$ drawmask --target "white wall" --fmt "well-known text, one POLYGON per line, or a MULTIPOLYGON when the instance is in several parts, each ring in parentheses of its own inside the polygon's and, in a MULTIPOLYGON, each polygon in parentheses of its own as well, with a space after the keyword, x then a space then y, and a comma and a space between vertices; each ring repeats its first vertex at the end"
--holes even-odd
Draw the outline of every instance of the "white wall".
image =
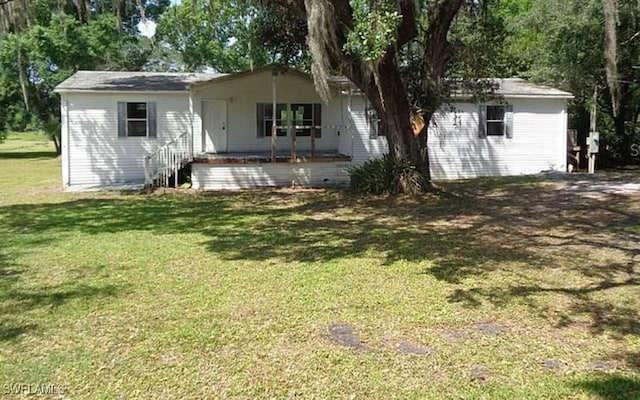
MULTIPOLYGON (((429 152, 432 177, 436 179, 454 179, 487 176, 530 174, 548 170, 564 171, 566 167, 566 99, 523 99, 511 98, 506 100, 514 106, 513 138, 491 136, 482 139, 478 137, 478 105, 470 103, 455 103, 456 112, 436 113, 429 129, 429 152)), ((351 109, 351 117, 356 130, 351 144, 345 138, 341 138, 340 145, 341 152, 352 155, 352 164, 360 164, 371 158, 379 157, 389 150, 386 138, 369 139, 369 128, 367 124, 365 112, 366 102, 359 97, 353 97, 351 109)))
POLYGON ((345 170, 350 166, 350 162, 312 162, 295 164, 286 163, 226 164, 208 164, 196 163, 192 164, 192 180, 193 188, 206 190, 239 189, 280 186, 311 186, 315 187, 324 186, 339 186, 348 184, 348 177, 345 170))
MULTIPOLYGON (((202 101, 209 99, 227 99, 227 128, 228 152, 271 151, 271 137, 257 137, 256 103, 272 103, 272 76, 271 71, 262 71, 210 84, 195 90, 193 94, 194 112, 194 148, 197 153, 203 151, 202 124, 202 101)), ((277 77, 277 103, 323 103, 316 92, 312 81, 293 73, 286 73, 277 77)), ((338 150, 338 130, 335 126, 342 124, 340 108, 340 99, 336 94, 329 105, 322 104, 322 126, 333 126, 323 129, 321 138, 316 139, 316 150, 338 150)), ((291 136, 277 136, 277 150, 289 150, 291 146, 291 136)), ((307 151, 310 147, 310 137, 297 137, 297 149, 307 151)))
POLYGON ((372 139, 370 136, 370 131, 366 116, 367 102, 361 95, 353 95, 351 99, 350 115, 352 124, 355 128, 348 137, 343 138, 345 142, 341 142, 341 148, 345 150, 344 154, 351 155, 353 165, 358 165, 363 163, 368 160, 380 157, 388 151, 388 144, 385 136, 380 136, 372 139))
POLYGON ((63 167, 68 169, 63 172, 64 186, 100 186, 133 183, 144 183, 144 157, 163 144, 180 134, 191 129, 188 93, 161 94, 65 93, 62 97, 64 115, 62 133, 69 136, 62 143, 67 145, 63 150, 63 167), (157 103, 157 138, 135 137, 118 138, 117 101, 146 102, 153 101, 157 103))
POLYGON ((456 111, 436 115, 430 128, 429 149, 432 175, 434 179, 452 179, 488 176, 531 174, 549 170, 565 171, 566 165, 566 99, 527 99, 507 98, 507 102, 513 105, 513 138, 498 136, 478 137, 478 108, 476 104, 468 103, 459 103, 455 105, 456 111))
MULTIPOLYGON (((270 150, 271 137, 258 138, 256 130, 256 102, 271 103, 271 72, 266 71, 209 85, 195 92, 191 100, 187 93, 138 94, 128 93, 67 93, 62 95, 63 179, 65 186, 98 186, 144 182, 144 157, 182 132, 193 130, 195 152, 202 150, 201 102, 205 99, 226 99, 228 109, 228 148, 230 152, 270 150), (117 132, 117 101, 157 102, 157 124, 158 138, 118 137, 117 132)), ((509 98, 508 102, 514 105, 513 138, 497 137, 478 138, 478 106, 470 103, 456 103, 456 113, 437 114, 430 129, 429 146, 432 176, 436 179, 453 179, 479 176, 528 174, 553 169, 564 171, 566 162, 566 99, 519 99, 509 98)), ((352 157, 352 165, 383 155, 388 150, 385 137, 370 139, 366 116, 366 101, 360 96, 341 96, 336 92, 330 104, 322 106, 322 124, 326 126, 316 144, 318 150, 338 151, 352 157)), ((215 176, 208 172, 195 175, 194 184, 201 178, 201 187, 221 186, 220 173, 227 172, 224 185, 241 186, 248 182, 284 182, 289 185, 292 179, 298 179, 302 185, 318 184, 305 178, 310 172, 288 163, 259 169, 236 166, 217 167, 215 176)), ((293 73, 278 77, 278 102, 295 103, 321 103, 310 80, 293 73)), ((321 179, 337 180, 344 171, 328 170, 330 162, 313 169, 320 172, 321 179)), ((289 150, 291 143, 288 137, 278 137, 278 150, 289 150)), ((309 149, 309 137, 298 137, 297 144, 300 150, 309 149)))

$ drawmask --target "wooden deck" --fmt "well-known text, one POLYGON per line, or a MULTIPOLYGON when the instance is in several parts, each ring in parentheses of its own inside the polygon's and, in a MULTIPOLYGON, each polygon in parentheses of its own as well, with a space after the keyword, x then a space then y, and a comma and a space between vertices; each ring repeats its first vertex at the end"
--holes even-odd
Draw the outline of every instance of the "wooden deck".
MULTIPOLYGON (((201 153, 194 156, 193 163, 202 164, 249 164, 272 163, 271 152, 231 152, 229 153, 201 153)), ((317 150, 312 158, 310 152, 302 152, 298 151, 297 156, 293 159, 290 151, 283 151, 276 154, 276 163, 293 163, 326 162, 347 162, 351 161, 351 157, 337 152, 319 152, 317 150)))

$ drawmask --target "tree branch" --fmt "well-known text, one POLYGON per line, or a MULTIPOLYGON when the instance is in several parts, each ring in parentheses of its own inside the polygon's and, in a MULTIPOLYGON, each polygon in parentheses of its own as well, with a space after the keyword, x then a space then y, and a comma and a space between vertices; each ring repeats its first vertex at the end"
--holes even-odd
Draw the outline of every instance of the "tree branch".
POLYGON ((410 0, 399 0, 398 3, 402 17, 401 25, 398 28, 397 47, 402 47, 417 35, 416 17, 414 1, 410 0))
POLYGON ((448 33, 454 18, 458 12, 462 5, 464 0, 443 0, 439 4, 435 13, 430 22, 425 41, 425 50, 424 54, 425 70, 425 78, 429 81, 441 78, 444 73, 447 65, 452 55, 452 50, 451 45, 447 39, 448 33))

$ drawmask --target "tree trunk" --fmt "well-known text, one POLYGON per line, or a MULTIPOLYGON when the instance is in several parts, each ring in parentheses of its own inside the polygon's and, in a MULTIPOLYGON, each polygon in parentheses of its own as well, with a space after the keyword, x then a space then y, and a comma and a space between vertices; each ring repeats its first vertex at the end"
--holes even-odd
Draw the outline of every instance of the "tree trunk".
POLYGON ((410 119, 410 107, 407 92, 394 59, 388 56, 384 61, 378 64, 378 72, 381 79, 376 83, 372 77, 366 88, 366 93, 377 111, 388 140, 390 154, 397 158, 407 158, 413 163, 423 179, 422 186, 424 190, 429 187, 431 179, 427 142, 427 133, 425 128, 419 136, 414 136, 410 119))
POLYGON ((30 107, 28 95, 28 85, 26 76, 25 71, 25 67, 23 63, 21 40, 19 33, 17 37, 18 43, 17 66, 20 86, 26 111, 28 112, 30 111, 30 107))
POLYGON ((58 135, 54 135, 52 138, 53 143, 54 141, 55 150, 57 155, 61 155, 61 144, 60 146, 61 139, 58 135))

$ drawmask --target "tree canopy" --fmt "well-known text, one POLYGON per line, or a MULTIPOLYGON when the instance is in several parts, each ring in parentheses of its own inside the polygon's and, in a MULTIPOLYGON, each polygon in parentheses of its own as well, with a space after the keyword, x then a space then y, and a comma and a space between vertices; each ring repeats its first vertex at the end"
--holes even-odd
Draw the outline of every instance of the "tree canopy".
POLYGON ((0 108, 0 131, 46 128, 55 133, 59 106, 52 88, 79 69, 178 71, 212 70, 229 73, 277 62, 312 72, 320 94, 327 98, 326 75, 342 74, 350 78, 368 98, 380 118, 395 156, 409 159, 422 174, 425 187, 429 186, 428 128, 416 135, 411 127, 410 115, 421 114, 427 120, 449 100, 449 81, 464 85, 479 96, 490 93, 487 77, 521 77, 567 90, 577 96, 570 106, 570 124, 586 137, 593 94, 597 90, 598 129, 603 135, 605 160, 617 163, 631 163, 629 147, 639 141, 640 4, 610 0, 349 0, 187 0, 172 5, 169 0, 0 0, 0 108), (156 21, 157 31, 154 37, 144 37, 137 29, 142 21, 156 21))

